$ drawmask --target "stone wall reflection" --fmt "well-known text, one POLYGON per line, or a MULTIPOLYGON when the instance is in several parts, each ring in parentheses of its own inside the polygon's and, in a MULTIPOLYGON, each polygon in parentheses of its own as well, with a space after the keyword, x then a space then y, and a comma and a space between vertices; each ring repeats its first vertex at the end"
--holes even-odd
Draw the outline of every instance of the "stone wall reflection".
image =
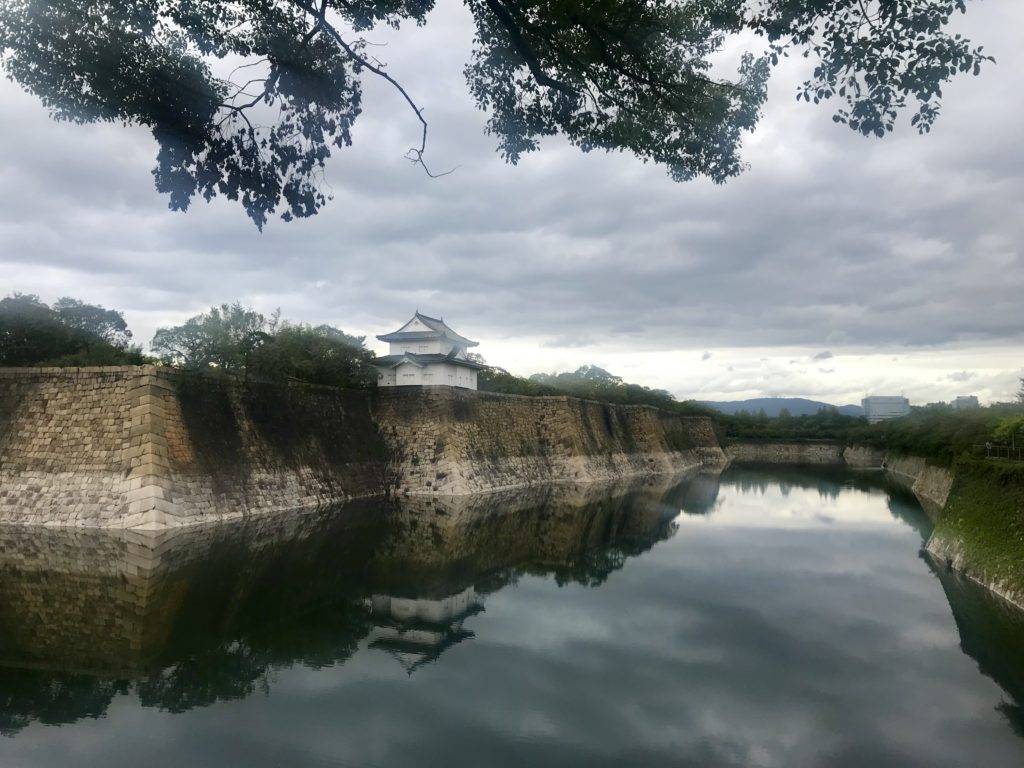
POLYGON ((982 586, 951 570, 925 551, 922 555, 938 578, 948 599, 960 638, 961 650, 976 661, 980 672, 994 680, 1008 696, 997 708, 1008 720, 1018 734, 1024 736, 1024 614, 1019 609, 982 586))
POLYGON ((62 723, 102 715, 115 695, 134 692, 143 704, 177 712, 269 688, 274 667, 299 664, 315 667, 340 664, 365 645, 394 652, 409 671, 437 660, 446 648, 473 635, 463 624, 490 594, 526 573, 547 574, 562 583, 601 584, 628 559, 672 535, 692 478, 670 484, 655 480, 623 486, 567 485, 449 500, 422 498, 400 503, 362 502, 329 511, 256 519, 156 534, 0 527, 0 732, 13 733, 31 722, 62 723))

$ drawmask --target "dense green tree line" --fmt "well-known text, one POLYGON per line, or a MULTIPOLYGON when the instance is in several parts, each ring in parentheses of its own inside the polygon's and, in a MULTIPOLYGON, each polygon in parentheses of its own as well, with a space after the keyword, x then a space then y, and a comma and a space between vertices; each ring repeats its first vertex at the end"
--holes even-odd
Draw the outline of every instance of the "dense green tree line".
POLYGON ((353 336, 329 325, 313 326, 282 321, 277 313, 269 317, 236 302, 211 308, 208 312, 193 317, 180 326, 158 329, 150 346, 164 363, 192 370, 212 369, 232 374, 279 380, 291 380, 350 388, 368 388, 374 385, 376 373, 372 365, 375 355, 365 347, 365 337, 353 336))
POLYGON ((842 439, 853 429, 865 423, 862 418, 844 415, 835 409, 824 409, 813 415, 791 416, 784 408, 777 418, 769 418, 763 410, 754 414, 744 411, 734 414, 717 414, 726 436, 733 439, 754 440, 826 440, 842 439))
POLYGON ((679 401, 669 392, 626 382, 622 379, 597 366, 585 365, 571 372, 534 374, 528 378, 517 377, 499 368, 491 368, 478 374, 478 385, 481 390, 526 395, 566 395, 604 402, 629 405, 648 405, 683 414, 715 415, 714 411, 691 401, 679 401))
POLYGON ((859 417, 846 416, 833 409, 824 409, 815 415, 769 418, 763 414, 718 415, 727 440, 773 440, 800 441, 827 440, 871 446, 925 457, 943 464, 950 464, 961 454, 976 452, 976 447, 987 443, 1024 445, 1024 403, 999 405, 969 410, 957 410, 947 407, 914 408, 908 416, 872 424, 859 417))
POLYGON ((329 325, 314 326, 283 321, 277 313, 269 317, 238 303, 225 304, 193 317, 180 326, 158 329, 150 345, 155 358, 144 355, 140 347, 131 343, 133 337, 122 312, 66 297, 48 306, 35 295, 15 294, 0 300, 0 366, 81 366, 130 365, 156 361, 190 370, 216 370, 231 374, 279 380, 290 380, 352 388, 368 388, 374 384, 373 353, 365 348, 363 337, 355 337, 329 325))
POLYGON ((0 366, 74 366, 139 364, 146 360, 139 347, 131 344, 132 335, 121 312, 65 297, 48 306, 34 295, 16 293, 0 300, 0 366))
MULTIPOLYGON (((1024 380, 1019 403, 968 410, 935 407, 914 409, 910 415, 873 425, 829 408, 816 414, 794 417, 784 410, 776 419, 761 413, 722 414, 691 401, 678 401, 670 392, 627 382, 597 366, 587 365, 570 372, 535 374, 525 379, 493 366, 480 371, 478 381, 480 390, 531 396, 566 395, 615 404, 654 406, 673 413, 712 415, 726 440, 829 440, 873 446, 927 457, 946 464, 986 443, 1024 445, 1024 380)), ((329 325, 309 325, 281 320, 279 313, 267 316, 237 302, 211 308, 178 326, 158 329, 151 343, 151 351, 162 363, 196 371, 219 371, 234 375, 364 389, 375 386, 374 354, 365 347, 365 337, 354 336, 329 325)), ((34 295, 15 294, 0 300, 0 366, 78 366, 139 364, 152 361, 134 344, 122 312, 64 296, 49 306, 34 295)))
POLYGON ((1004 424, 1018 418, 1024 409, 1018 406, 1008 405, 966 410, 955 410, 947 408, 917 408, 908 416, 871 425, 863 423, 849 433, 847 440, 926 457, 948 465, 960 455, 973 452, 975 448, 989 442, 1002 442, 999 432, 1004 424))

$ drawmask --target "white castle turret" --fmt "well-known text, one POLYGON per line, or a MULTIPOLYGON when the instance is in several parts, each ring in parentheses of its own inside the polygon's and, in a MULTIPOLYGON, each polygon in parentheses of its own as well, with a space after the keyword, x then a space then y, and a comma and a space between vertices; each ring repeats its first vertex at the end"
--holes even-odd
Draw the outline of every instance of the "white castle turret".
POLYGON ((486 366, 468 358, 467 349, 479 343, 462 336, 451 329, 443 320, 423 315, 417 311, 411 319, 395 332, 377 336, 378 340, 388 342, 390 346, 389 354, 376 360, 375 365, 378 370, 378 386, 429 385, 442 385, 477 389, 477 371, 486 366))

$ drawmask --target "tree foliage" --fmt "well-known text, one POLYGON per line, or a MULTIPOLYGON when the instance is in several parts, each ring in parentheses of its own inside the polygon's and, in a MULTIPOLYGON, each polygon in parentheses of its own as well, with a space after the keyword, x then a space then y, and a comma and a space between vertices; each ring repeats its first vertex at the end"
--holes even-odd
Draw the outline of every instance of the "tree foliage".
MULTIPOLYGON (((904 108, 915 105, 911 122, 926 132, 938 114, 942 85, 958 73, 978 73, 987 56, 967 40, 947 31, 953 13, 966 11, 965 0, 464 0, 477 31, 464 74, 473 99, 488 115, 487 128, 507 161, 515 163, 547 136, 562 135, 582 150, 626 151, 664 166, 675 180, 703 175, 720 182, 741 172, 740 139, 759 117, 770 66, 794 50, 815 60, 813 74, 797 94, 809 101, 839 100, 835 119, 866 135, 884 135, 904 108), (711 62, 728 40, 745 31, 757 40, 730 80, 713 73, 711 62)), ((321 177, 330 153, 351 143, 351 129, 362 108, 362 77, 381 77, 405 99, 420 136, 406 157, 425 168, 427 124, 422 107, 376 55, 363 34, 381 25, 424 24, 434 0, 57 0, 8 0, 0 5, 0 63, 9 77, 40 98, 56 118, 81 122, 111 121, 148 127, 159 144, 154 181, 173 209, 185 210, 197 195, 207 200, 218 195, 239 201, 260 228, 276 210, 286 219, 315 215, 328 200, 321 177)))
POLYGON ((312 326, 282 322, 277 314, 269 317, 237 302, 210 308, 208 312, 192 317, 180 326, 158 329, 150 347, 167 364, 193 370, 214 369, 237 375, 251 375, 266 379, 291 380, 350 388, 368 388, 374 384, 373 354, 364 347, 365 338, 350 335, 329 325, 312 326))
POLYGON ((271 336, 274 320, 236 302, 213 307, 206 313, 194 316, 178 327, 157 329, 149 347, 167 364, 192 369, 201 369, 212 366, 229 373, 244 373, 253 352, 271 336))
POLYGON ((478 390, 530 396, 546 396, 563 394, 553 387, 533 381, 530 379, 516 376, 501 368, 492 366, 478 371, 478 390))
POLYGON ((364 347, 365 337, 352 336, 329 325, 312 326, 286 323, 277 329, 255 352, 250 361, 250 369, 254 374, 268 378, 285 378, 326 385, 342 386, 349 388, 370 388, 376 385, 376 371, 372 365, 375 355, 364 347))
POLYGON ((63 324, 95 336, 116 347, 124 348, 130 345, 132 335, 121 312, 96 305, 92 305, 70 297, 64 297, 57 300, 51 307, 57 314, 63 324))
POLYGON ((1019 413, 1014 415, 1005 417, 1001 419, 993 431, 992 435, 996 442, 1015 445, 1019 444, 1024 446, 1024 413, 1019 413))
POLYGON ((594 365, 584 365, 574 371, 549 374, 534 374, 529 380, 578 397, 606 402, 626 404, 646 404, 671 410, 676 403, 675 398, 665 390, 653 389, 640 385, 625 382, 622 378, 594 365))
POLYGON ((777 418, 768 417, 762 408, 756 415, 745 411, 730 415, 721 413, 718 418, 728 439, 739 440, 774 440, 797 441, 842 439, 853 429, 865 423, 862 418, 843 415, 835 408, 824 408, 812 415, 791 416, 784 408, 777 418))
POLYGON ((713 411, 692 401, 678 401, 670 392, 625 382, 621 378, 597 366, 585 365, 571 372, 534 374, 528 378, 517 377, 499 368, 490 368, 478 373, 478 386, 481 390, 532 396, 557 395, 567 395, 596 401, 620 404, 649 405, 680 414, 715 415, 713 411))
POLYGON ((958 456, 994 439, 994 434, 1001 421, 1012 414, 1012 410, 1002 406, 992 406, 968 410, 915 408, 909 416, 885 421, 872 425, 864 424, 851 432, 849 437, 851 441, 879 446, 905 453, 927 457, 944 464, 951 464, 958 456))
POLYGON ((549 0, 468 0, 477 31, 471 62, 465 70, 471 92, 479 106, 490 113, 487 131, 498 138, 500 153, 515 164, 525 152, 537 150, 540 137, 560 134, 582 149, 625 150, 665 166, 673 178, 683 181, 702 174, 721 182, 742 169, 738 151, 742 131, 753 128, 766 92, 767 62, 748 53, 742 59, 735 82, 710 76, 710 56, 721 48, 725 35, 741 26, 738 4, 731 15, 722 13, 723 2, 673 2, 642 0, 598 0, 594 2, 560 2, 549 0))
POLYGON ((948 465, 964 452, 969 453, 987 442, 1007 442, 1021 426, 1024 411, 1014 406, 997 405, 977 409, 959 410, 951 408, 914 408, 909 416, 869 424, 864 418, 841 415, 836 409, 825 409, 814 415, 775 419, 743 413, 732 415, 719 415, 727 440, 781 440, 785 441, 826 440, 870 446, 923 457, 948 465))
POLYGON ((77 366, 141 364, 147 360, 138 347, 130 345, 131 334, 121 312, 67 297, 61 298, 51 306, 42 302, 38 296, 17 293, 0 300, 0 366, 77 366))
POLYGON ((946 30, 955 12, 966 13, 967 0, 766 0, 755 4, 747 25, 770 39, 772 62, 794 50, 816 61, 812 76, 799 87, 798 98, 816 103, 837 98, 840 105, 833 119, 865 135, 882 136, 892 130, 900 112, 912 104, 914 109, 910 121, 922 134, 930 130, 939 113, 943 85, 958 74, 980 74, 982 64, 995 60, 960 34, 951 34, 946 30))

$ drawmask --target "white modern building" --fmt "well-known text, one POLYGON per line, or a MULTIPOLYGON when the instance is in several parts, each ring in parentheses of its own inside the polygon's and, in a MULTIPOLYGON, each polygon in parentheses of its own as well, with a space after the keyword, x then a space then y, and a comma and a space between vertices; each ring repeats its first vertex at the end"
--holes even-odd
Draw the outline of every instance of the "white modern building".
POLYGON ((980 408, 980 404, 976 395, 962 395, 956 397, 951 404, 955 410, 971 410, 980 408))
POLYGON ((389 355, 377 359, 374 363, 378 370, 378 386, 441 385, 477 389, 477 372, 485 366, 469 358, 467 350, 479 344, 453 331, 442 319, 422 315, 417 311, 411 319, 394 332, 377 336, 378 340, 389 342, 389 355))
POLYGON ((862 405, 866 417, 869 423, 874 423, 907 415, 911 412, 909 400, 902 396, 870 396, 862 399, 862 405))

